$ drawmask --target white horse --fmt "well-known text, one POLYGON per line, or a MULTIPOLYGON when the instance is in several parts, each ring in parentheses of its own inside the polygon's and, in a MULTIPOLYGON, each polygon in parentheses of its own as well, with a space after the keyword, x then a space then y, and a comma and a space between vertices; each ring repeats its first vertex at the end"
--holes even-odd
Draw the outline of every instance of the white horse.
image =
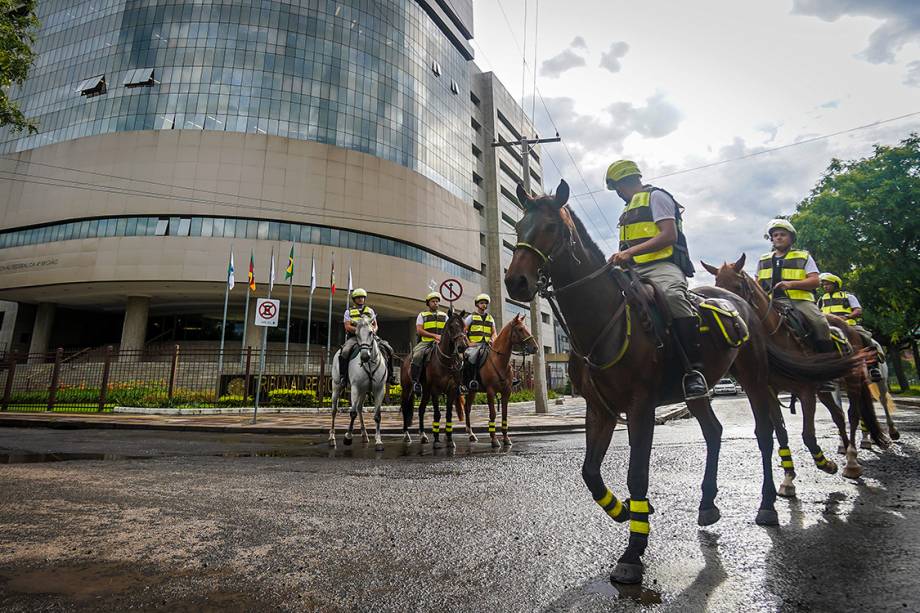
MULTIPOLYGON (((351 445, 355 419, 360 416, 361 433, 363 442, 370 442, 364 423, 363 406, 367 393, 372 392, 375 407, 374 418, 376 424, 375 439, 375 449, 381 452, 384 448, 381 436, 381 406, 385 395, 387 382, 387 364, 372 328, 371 320, 363 315, 356 323, 356 334, 358 341, 358 353, 348 362, 348 371, 351 388, 351 398, 350 423, 344 441, 344 445, 351 445)), ((336 444, 335 431, 335 421, 339 398, 344 389, 339 372, 339 349, 333 358, 332 363, 332 423, 329 434, 329 446, 334 448, 336 444)))

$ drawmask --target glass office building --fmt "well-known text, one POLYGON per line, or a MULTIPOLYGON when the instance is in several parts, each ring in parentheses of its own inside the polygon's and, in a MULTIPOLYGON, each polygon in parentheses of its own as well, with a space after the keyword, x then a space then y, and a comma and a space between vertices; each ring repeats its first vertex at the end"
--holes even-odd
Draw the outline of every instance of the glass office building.
MULTIPOLYGON (((40 126, 38 135, 0 131, 0 298, 21 303, 20 327, 33 311, 33 324, 12 340, 38 351, 52 346, 121 342, 126 348, 144 345, 136 330, 164 318, 219 317, 230 249, 235 252, 238 281, 244 278, 250 252, 263 279, 270 254, 296 252, 295 288, 310 286, 310 259, 317 262, 320 306, 334 257, 340 280, 352 269, 356 284, 367 288, 381 316, 399 329, 396 345, 408 344, 412 317, 431 282, 459 276, 474 296, 482 284, 477 215, 473 203, 470 103, 472 0, 275 0, 47 0, 38 4, 41 26, 35 45, 37 59, 25 85, 11 94, 40 126), (67 337, 68 321, 97 317, 126 319, 119 338, 67 337)), ((231 316, 242 334, 243 296, 231 295, 231 316)), ((305 318, 305 304, 297 304, 293 318, 305 318)))

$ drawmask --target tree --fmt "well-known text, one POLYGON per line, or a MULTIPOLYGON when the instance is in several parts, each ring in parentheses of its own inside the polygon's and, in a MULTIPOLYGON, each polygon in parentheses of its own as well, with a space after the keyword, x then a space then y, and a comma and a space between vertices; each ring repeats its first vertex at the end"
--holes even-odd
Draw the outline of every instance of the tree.
POLYGON ((8 126, 15 133, 26 129, 30 133, 37 133, 37 126, 35 122, 25 117, 17 104, 9 99, 8 92, 11 85, 22 85, 34 60, 34 53, 30 47, 34 42, 34 33, 39 23, 35 13, 36 0, 0 0, 0 127, 8 126))
POLYGON ((792 220, 798 232, 798 242, 811 251, 822 271, 833 272, 843 279, 847 290, 857 295, 864 309, 863 322, 881 342, 896 351, 909 345, 920 327, 920 192, 920 135, 913 133, 895 146, 876 145, 872 156, 852 161, 832 160, 827 170, 810 194, 798 206, 792 220))

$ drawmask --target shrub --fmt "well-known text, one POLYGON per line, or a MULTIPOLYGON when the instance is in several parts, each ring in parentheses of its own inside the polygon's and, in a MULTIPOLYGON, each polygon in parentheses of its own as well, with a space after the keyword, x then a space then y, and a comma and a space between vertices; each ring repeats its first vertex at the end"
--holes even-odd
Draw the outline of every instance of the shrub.
POLYGON ((272 406, 285 407, 307 407, 318 406, 316 393, 311 390, 285 389, 277 389, 269 392, 268 396, 269 402, 272 406))
POLYGON ((214 406, 219 407, 226 407, 230 408, 239 407, 247 407, 253 404, 252 398, 244 402, 242 395, 226 395, 221 397, 218 401, 214 403, 214 406))
POLYGON ((398 384, 389 386, 389 393, 391 400, 397 399, 401 399, 401 391, 402 389, 400 384, 398 384))

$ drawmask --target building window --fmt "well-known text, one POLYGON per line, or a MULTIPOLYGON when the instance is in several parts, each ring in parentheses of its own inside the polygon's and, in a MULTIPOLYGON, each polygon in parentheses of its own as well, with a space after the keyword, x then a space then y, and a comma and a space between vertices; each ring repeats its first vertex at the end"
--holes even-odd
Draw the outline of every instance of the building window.
POLYGON ((106 83, 104 74, 100 74, 89 78, 81 82, 76 90, 82 96, 91 97, 106 93, 106 83))
POLYGON ((478 186, 482 185, 483 179, 479 174, 474 171, 472 175, 474 184, 478 186))
POLYGON ((475 208, 480 216, 484 216, 484 206, 480 203, 478 201, 474 200, 473 202, 474 210, 475 208))
POLYGON ((510 243, 511 242, 505 241, 503 239, 502 243, 506 250, 507 249, 512 255, 515 249, 515 246, 510 243))
POLYGON ((439 63, 436 61, 432 61, 431 67, 432 71, 436 76, 440 77, 442 73, 441 67, 439 63))
POLYGON ((456 81, 452 80, 451 79, 451 83, 450 88, 452 93, 456 95, 459 95, 459 86, 456 81))
POLYGON ((471 127, 475 130, 473 131, 479 132, 481 128, 481 125, 475 118, 471 117, 471 127))
POLYGON ((482 151, 476 144, 472 144, 472 152, 475 158, 477 159, 481 159, 482 155, 482 151))
POLYGON ((541 319, 544 324, 549 324, 550 322, 550 318, 549 314, 541 312, 541 319))
POLYGON ((154 68, 141 68, 139 69, 129 70, 123 81, 123 85, 130 88, 137 87, 152 86, 154 83, 154 68))
POLYGON ((508 215, 502 211, 501 216, 503 221, 513 228, 515 229, 517 221, 512 218, 508 215))
POLYGON ((178 236, 189 236, 190 232, 191 219, 183 217, 179 219, 178 228, 178 236))
POLYGON ((476 106, 480 106, 480 100, 475 93, 471 91, 470 94, 470 98, 472 103, 476 106))
POLYGON ((482 233, 479 234, 479 239, 480 245, 484 246, 486 244, 485 239, 485 235, 482 233))

